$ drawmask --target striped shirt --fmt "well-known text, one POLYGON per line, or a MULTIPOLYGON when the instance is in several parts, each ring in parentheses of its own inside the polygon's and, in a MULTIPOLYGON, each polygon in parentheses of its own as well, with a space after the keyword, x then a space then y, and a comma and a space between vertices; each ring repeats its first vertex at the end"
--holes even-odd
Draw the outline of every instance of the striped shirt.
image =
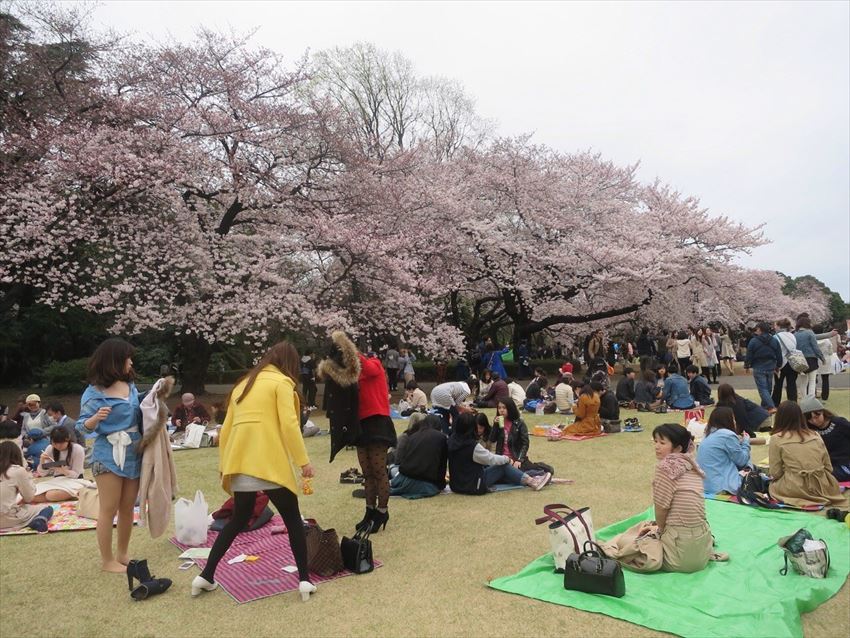
POLYGON ((667 526, 697 527, 706 523, 703 481, 702 477, 696 472, 692 470, 686 472, 678 479, 672 479, 665 473, 656 469, 653 485, 653 495, 655 507, 669 510, 666 521, 667 526))
POLYGON ((460 404, 469 397, 471 393, 468 385, 464 382, 447 382, 436 386, 432 389, 430 397, 432 405, 439 408, 447 409, 460 404))

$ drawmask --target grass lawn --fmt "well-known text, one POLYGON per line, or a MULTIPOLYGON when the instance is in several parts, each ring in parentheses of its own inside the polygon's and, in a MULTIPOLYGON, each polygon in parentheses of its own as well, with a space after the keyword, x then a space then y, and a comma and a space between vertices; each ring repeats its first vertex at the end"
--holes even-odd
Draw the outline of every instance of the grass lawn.
MULTIPOLYGON (((164 537, 152 541, 146 529, 135 529, 131 543, 132 557, 147 558, 155 575, 175 580, 168 593, 140 604, 130 600, 124 576, 100 573, 94 531, 0 538, 0 636, 62 636, 369 636, 494 635, 646 636, 657 632, 604 616, 497 592, 486 587, 489 579, 513 573, 549 550, 545 530, 532 522, 546 503, 558 502, 591 507, 597 529, 643 510, 651 503, 650 482, 654 466, 650 429, 663 421, 681 422, 682 414, 648 415, 624 411, 623 418, 638 415, 645 430, 639 434, 624 433, 584 442, 551 442, 532 436, 530 458, 553 464, 558 476, 574 479, 576 484, 550 486, 539 492, 516 490, 480 497, 445 495, 423 500, 391 499, 388 528, 372 537, 376 555, 385 565, 371 574, 340 579, 320 586, 316 596, 304 605, 294 592, 239 606, 221 590, 191 599, 189 583, 199 570, 177 571, 179 550, 164 537)), ((355 452, 344 451, 328 466, 329 436, 305 441, 317 472, 312 496, 301 498, 302 514, 349 535, 362 514, 363 501, 350 496, 353 486, 338 484, 339 472, 357 464, 355 452)), ((226 498, 218 484, 217 448, 175 453, 180 495, 190 497, 200 488, 214 509, 226 498)), ((850 636, 850 590, 846 584, 837 596, 802 619, 806 636, 850 636)), ((847 390, 835 391, 829 408, 850 417, 847 390)), ((553 417, 528 415, 527 424, 554 423, 553 417)), ((753 448, 756 462, 766 457, 766 448, 753 448)), ((776 550, 777 573, 782 554, 776 550)), ((314 420, 325 429, 325 418, 314 420)), ((751 399, 755 391, 743 391, 751 399)))

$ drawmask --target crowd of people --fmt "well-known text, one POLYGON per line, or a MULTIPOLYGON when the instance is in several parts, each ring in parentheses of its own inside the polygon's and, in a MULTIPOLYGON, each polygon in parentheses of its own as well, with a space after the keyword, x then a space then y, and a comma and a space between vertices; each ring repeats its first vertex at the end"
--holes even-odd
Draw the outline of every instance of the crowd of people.
MULTIPOLYGON (((486 495, 501 485, 541 490, 554 480, 554 467, 529 458, 530 435, 523 413, 552 414, 565 417, 560 435, 594 436, 619 423, 621 409, 662 412, 715 405, 699 438, 682 426, 664 423, 652 432, 658 464, 653 486, 656 520, 625 534, 658 540, 657 570, 694 571, 721 557, 713 552, 703 501, 703 493, 754 491, 793 506, 817 505, 846 506, 837 482, 850 480, 850 422, 824 408, 830 384, 823 379, 821 401, 814 394, 821 366, 844 352, 836 332, 815 335, 805 314, 794 323, 759 324, 747 346, 745 362, 755 377, 762 405, 739 396, 730 384, 719 384, 716 401, 711 387, 720 378, 724 363, 735 358, 726 330, 699 329, 672 334, 662 357, 644 329, 632 354, 640 360, 639 370, 626 365, 615 388, 611 382, 613 367, 602 355, 606 346, 600 330, 586 339, 586 363, 580 379, 571 360, 561 365, 552 381, 543 369, 534 369, 528 385, 508 376, 500 360, 507 349, 487 345, 484 371, 461 380, 438 383, 427 396, 415 379, 412 353, 404 348, 383 353, 361 352, 343 332, 335 332, 320 361, 310 351, 302 357, 288 341, 275 344, 231 391, 219 437, 221 486, 234 497, 233 517, 218 535, 202 573, 192 581, 193 596, 216 588, 215 573, 219 562, 252 515, 258 492, 266 492, 286 523, 305 601, 316 590, 307 567, 306 547, 297 494, 315 473, 304 445, 303 419, 315 400, 317 379, 324 382, 324 406, 330 426, 331 460, 343 447, 355 447, 363 476, 366 508, 355 529, 373 534, 388 527, 390 495, 429 498, 449 489, 459 494, 486 495), (397 436, 390 403, 391 389, 403 382, 402 416, 409 418, 407 430, 397 436), (749 454, 763 430, 771 431, 769 468, 757 468, 749 454), (785 383, 788 401, 774 399, 773 376, 785 383), (492 421, 485 409, 496 409, 492 421)), ((108 339, 93 353, 88 368, 89 385, 82 395, 79 418, 73 423, 58 402, 42 407, 39 395, 27 395, 12 417, 0 422, 0 529, 46 529, 53 511, 46 503, 73 500, 85 485, 84 468, 90 466, 99 495, 97 540, 103 571, 130 573, 129 545, 141 470, 140 395, 134 383, 132 346, 120 339, 108 339), (113 547, 113 520, 117 517, 117 544, 113 547)), ((184 394, 169 419, 174 430, 211 421, 209 412, 190 394, 184 394)), ((626 566, 647 565, 645 558, 620 556, 626 566)), ((608 548, 616 556, 621 538, 608 548)))

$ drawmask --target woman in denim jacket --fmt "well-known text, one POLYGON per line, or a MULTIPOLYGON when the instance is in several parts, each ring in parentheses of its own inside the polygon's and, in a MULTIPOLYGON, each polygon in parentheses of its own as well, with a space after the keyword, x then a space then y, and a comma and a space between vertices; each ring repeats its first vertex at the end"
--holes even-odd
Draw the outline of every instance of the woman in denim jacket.
POLYGON ((86 434, 97 433, 92 456, 92 471, 98 488, 99 504, 97 528, 97 539, 104 572, 125 573, 129 558, 129 542, 133 525, 134 508, 139 488, 141 457, 136 450, 140 437, 139 426, 141 419, 139 395, 133 382, 132 356, 135 350, 129 343, 117 338, 105 340, 95 351, 88 364, 88 385, 81 399, 80 416, 76 423, 76 429, 86 434), (113 554, 112 545, 113 520, 117 512, 118 517, 117 532, 117 552, 113 554))

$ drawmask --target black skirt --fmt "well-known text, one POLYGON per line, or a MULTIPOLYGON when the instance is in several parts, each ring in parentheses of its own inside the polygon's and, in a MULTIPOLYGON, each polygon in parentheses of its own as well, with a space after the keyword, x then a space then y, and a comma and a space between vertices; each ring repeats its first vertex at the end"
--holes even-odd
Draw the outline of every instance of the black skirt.
POLYGON ((356 443, 356 447, 365 447, 371 445, 385 445, 388 447, 395 447, 397 444, 397 437, 394 424, 392 420, 389 416, 381 415, 374 415, 360 420, 361 431, 356 443))

